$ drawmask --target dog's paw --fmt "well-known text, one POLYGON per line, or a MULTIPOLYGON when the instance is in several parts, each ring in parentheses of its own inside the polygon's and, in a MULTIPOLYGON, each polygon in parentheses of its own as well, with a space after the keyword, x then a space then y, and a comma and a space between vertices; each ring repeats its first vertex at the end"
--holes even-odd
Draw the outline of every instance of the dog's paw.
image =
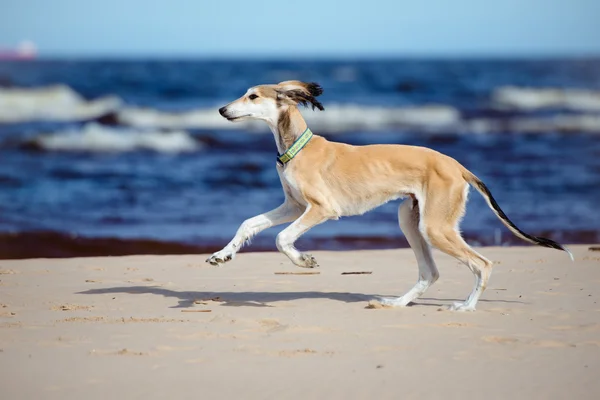
POLYGON ((319 267, 319 265, 316 260, 312 255, 308 254, 301 254, 300 261, 300 262, 296 264, 300 267, 305 268, 315 268, 319 267))
POLYGON ((406 307, 410 304, 412 304, 411 302, 402 297, 377 297, 375 300, 379 302, 382 305, 386 307, 406 307))
POLYGON ((233 259, 234 257, 234 253, 227 251, 222 250, 220 251, 215 253, 208 258, 207 257, 206 262, 212 265, 219 266, 217 265, 223 264, 233 259))

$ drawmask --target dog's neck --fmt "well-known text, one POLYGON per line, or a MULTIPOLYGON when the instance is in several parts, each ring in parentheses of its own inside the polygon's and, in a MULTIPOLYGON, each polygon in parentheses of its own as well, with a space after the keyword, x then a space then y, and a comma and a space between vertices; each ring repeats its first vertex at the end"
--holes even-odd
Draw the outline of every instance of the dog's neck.
POLYGON ((287 109, 280 112, 277 121, 268 121, 269 126, 274 135, 279 154, 284 154, 307 128, 307 124, 296 106, 289 106, 287 109))

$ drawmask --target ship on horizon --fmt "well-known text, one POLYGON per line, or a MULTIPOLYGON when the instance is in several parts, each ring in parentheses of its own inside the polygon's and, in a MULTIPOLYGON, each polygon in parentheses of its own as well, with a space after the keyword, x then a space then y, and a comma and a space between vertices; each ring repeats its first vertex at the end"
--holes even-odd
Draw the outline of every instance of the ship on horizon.
POLYGON ((33 42, 29 41, 22 41, 13 49, 0 47, 0 60, 31 60, 36 58, 37 54, 37 47, 33 42))

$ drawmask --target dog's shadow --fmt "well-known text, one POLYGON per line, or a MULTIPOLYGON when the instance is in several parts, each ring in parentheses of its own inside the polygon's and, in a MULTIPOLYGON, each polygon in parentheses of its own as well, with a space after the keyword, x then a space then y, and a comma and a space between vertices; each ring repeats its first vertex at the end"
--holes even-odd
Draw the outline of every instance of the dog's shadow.
POLYGON ((187 308, 192 306, 197 302, 208 302, 212 301, 219 302, 223 306, 273 307, 270 303, 299 300, 300 299, 328 299, 350 303, 368 301, 376 296, 357 293, 329 292, 306 291, 300 292, 211 292, 189 291, 177 291, 154 286, 132 286, 130 287, 113 287, 109 288, 93 289, 76 293, 89 295, 98 294, 113 294, 117 293, 134 294, 152 294, 179 299, 178 305, 171 308, 187 308))
MULTIPOLYGON (((367 302, 385 296, 370 294, 343 292, 323 292, 313 291, 291 292, 211 292, 189 291, 177 291, 154 286, 132 286, 128 287, 117 287, 92 289, 76 293, 88 295, 124 293, 129 294, 151 294, 180 299, 177 305, 170 308, 188 308, 199 302, 219 302, 221 306, 274 307, 271 303, 308 299, 328 299, 348 303, 367 302)), ((442 307, 441 301, 463 301, 455 299, 420 298, 428 303, 413 303, 409 305, 418 305, 442 307)), ((521 301, 503 300, 489 300, 481 299, 480 302, 525 303, 521 301)))

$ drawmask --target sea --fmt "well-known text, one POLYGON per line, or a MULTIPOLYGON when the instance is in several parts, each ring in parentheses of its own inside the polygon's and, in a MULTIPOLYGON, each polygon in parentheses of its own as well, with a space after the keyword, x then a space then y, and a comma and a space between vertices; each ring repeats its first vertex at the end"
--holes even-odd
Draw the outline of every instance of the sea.
MULTIPOLYGON (((334 141, 360 145, 390 143, 427 146, 455 158, 485 182, 506 214, 524 231, 567 243, 592 243, 600 241, 600 59, 473 60, 387 59, 211 60, 42 60, 0 62, 0 258, 61 257, 100 255, 206 253, 222 248, 244 220, 280 205, 284 197, 275 168, 276 147, 271 133, 263 122, 231 124, 219 115, 218 108, 244 94, 250 86, 293 79, 321 83, 324 111, 302 110, 313 132, 334 141)), ((393 201, 363 215, 326 222, 301 237, 296 245, 301 249, 345 250, 407 247, 397 221, 398 202, 393 201)), ((500 223, 477 192, 472 190, 461 230, 471 245, 524 245, 500 223)), ((275 236, 283 227, 273 227, 260 234, 243 251, 275 251, 275 236)))

